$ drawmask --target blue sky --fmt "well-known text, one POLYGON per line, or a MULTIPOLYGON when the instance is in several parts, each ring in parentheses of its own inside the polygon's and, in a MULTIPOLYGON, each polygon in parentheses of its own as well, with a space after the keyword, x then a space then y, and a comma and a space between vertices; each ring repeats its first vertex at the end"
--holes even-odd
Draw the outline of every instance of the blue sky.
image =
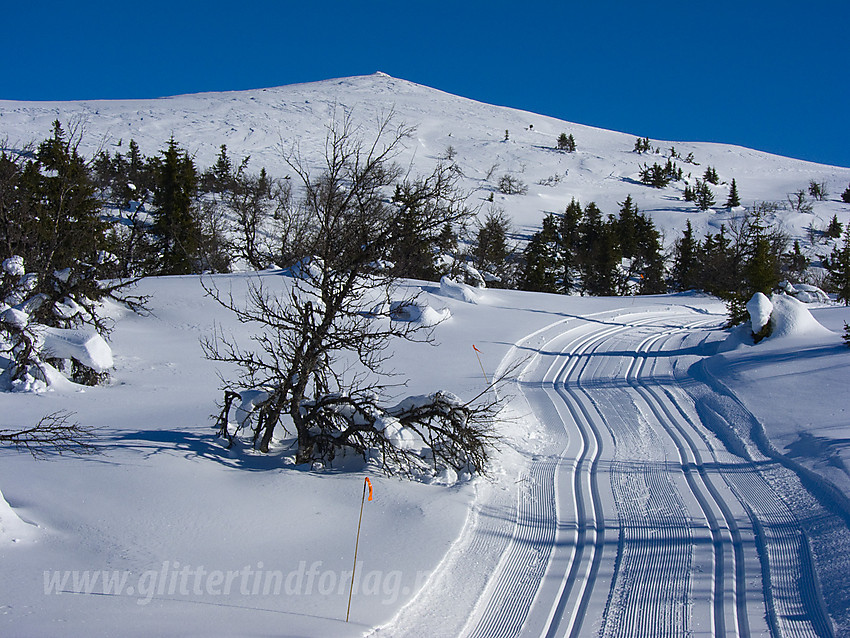
POLYGON ((0 98, 30 100, 153 97, 207 91, 257 88, 383 71, 391 75, 475 99, 656 139, 725 142, 830 164, 850 166, 850 6, 849 0, 694 2, 687 0, 511 2, 389 0, 276 2, 245 0, 235 3, 183 1, 111 2, 15 2, 4 9, 4 52, 0 59, 0 98))

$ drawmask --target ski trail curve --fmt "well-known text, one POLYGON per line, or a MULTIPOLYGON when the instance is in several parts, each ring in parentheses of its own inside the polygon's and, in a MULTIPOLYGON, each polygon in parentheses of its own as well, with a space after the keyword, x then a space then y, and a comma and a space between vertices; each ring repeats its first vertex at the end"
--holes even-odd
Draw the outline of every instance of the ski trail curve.
POLYGON ((479 483, 476 503, 459 538, 425 586, 388 626, 374 630, 373 635, 423 636, 461 636, 473 638, 524 636, 545 637, 707 636, 825 638, 834 635, 818 586, 809 540, 776 481, 766 478, 764 466, 732 454, 701 420, 697 407, 675 370, 677 356, 703 327, 720 321, 691 310, 629 308, 584 318, 573 317, 556 322, 516 343, 501 366, 518 361, 522 350, 534 350, 517 377, 518 399, 546 432, 546 444, 526 455, 518 474, 493 483, 479 483))

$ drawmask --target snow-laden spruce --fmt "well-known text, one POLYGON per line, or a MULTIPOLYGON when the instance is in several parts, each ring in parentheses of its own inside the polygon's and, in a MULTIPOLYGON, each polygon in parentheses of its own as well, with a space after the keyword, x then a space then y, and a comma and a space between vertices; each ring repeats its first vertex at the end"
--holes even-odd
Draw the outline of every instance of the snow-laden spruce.
MULTIPOLYGON (((47 301, 45 294, 32 293, 36 283, 35 277, 27 275, 23 258, 14 255, 3 262, 0 286, 3 296, 0 300, 0 351, 9 357, 0 378, 0 383, 6 390, 43 392, 51 386, 65 382, 64 377, 52 362, 64 368, 63 361, 71 361, 99 375, 105 373, 114 366, 111 348, 94 328, 61 328, 46 326, 33 320, 31 315, 47 301)), ((62 303, 58 303, 54 311, 65 320, 72 320, 82 309, 71 299, 64 299, 62 303)))

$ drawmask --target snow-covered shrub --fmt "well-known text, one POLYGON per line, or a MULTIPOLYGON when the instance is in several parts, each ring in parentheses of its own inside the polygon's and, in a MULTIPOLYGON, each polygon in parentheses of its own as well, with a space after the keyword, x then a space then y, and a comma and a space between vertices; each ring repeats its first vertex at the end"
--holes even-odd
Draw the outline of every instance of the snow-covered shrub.
POLYGON ((519 194, 520 195, 528 193, 528 186, 520 179, 510 174, 505 174, 498 180, 498 190, 504 194, 511 195, 519 194))
MULTIPOLYGON (((351 453, 373 462, 388 474, 403 474, 409 476, 435 476, 450 471, 456 474, 485 474, 488 458, 497 439, 491 428, 497 401, 464 401, 449 392, 437 392, 429 395, 411 396, 391 407, 380 407, 376 396, 350 396, 339 393, 332 393, 300 402, 300 413, 311 422, 308 456, 299 448, 299 461, 329 465, 338 457, 351 453)), ((269 420, 278 418, 274 392, 263 389, 249 389, 241 392, 227 391, 218 422, 219 432, 232 445, 238 437, 247 435, 256 443, 258 434, 269 420)))
MULTIPOLYGON (((0 382, 1 387, 19 391, 43 391, 61 379, 60 371, 67 371, 73 380, 94 383, 105 378, 107 371, 113 364, 111 349, 101 335, 93 328, 60 328, 47 326, 35 320, 33 315, 50 301, 44 293, 33 293, 37 286, 36 276, 26 273, 23 258, 14 255, 3 262, 0 278, 0 353, 6 356, 0 382)), ((52 310, 58 320, 72 323, 81 311, 80 306, 71 299, 67 298, 55 303, 52 310)), ((56 273, 56 277, 61 280, 63 273, 56 273)))

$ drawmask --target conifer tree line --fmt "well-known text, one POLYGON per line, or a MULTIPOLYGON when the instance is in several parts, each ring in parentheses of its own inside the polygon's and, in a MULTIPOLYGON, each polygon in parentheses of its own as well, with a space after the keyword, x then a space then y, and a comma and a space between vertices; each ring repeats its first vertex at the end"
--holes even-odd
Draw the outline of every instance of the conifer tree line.
MULTIPOLYGON (((24 152, 0 151, 0 240, 4 259, 18 254, 46 300, 72 299, 89 312, 77 313, 74 320, 101 324, 92 305, 138 277, 292 266, 307 256, 309 229, 287 179, 249 171, 249 158, 233 158, 223 145, 213 166, 202 170, 172 136, 154 156, 145 156, 131 139, 125 152, 103 150, 89 160, 78 153, 81 131, 67 130, 57 121, 49 138, 24 152), (108 287, 102 281, 122 282, 108 287)), ((661 237, 650 218, 639 211, 630 195, 621 204, 617 216, 602 212, 595 203, 570 202, 562 214, 549 213, 521 250, 513 241, 509 214, 493 205, 476 226, 467 219, 423 232, 416 220, 433 205, 429 192, 447 192, 445 181, 457 178, 449 169, 435 172, 434 182, 423 185, 410 182, 397 183, 389 200, 406 214, 399 216, 381 263, 391 276, 435 280, 448 273, 469 279, 469 264, 492 286, 583 295, 655 294, 673 290, 699 289, 728 299, 737 308, 750 292, 767 291, 784 277, 796 281, 809 264, 797 243, 790 249, 787 236, 767 226, 763 204, 744 212, 740 221, 698 239, 689 223, 668 256, 664 254, 661 237)), ((696 165, 671 149, 667 164, 643 165, 641 180, 659 188, 684 177, 674 158, 696 165)), ((684 195, 706 209, 715 204, 709 184, 719 184, 717 170, 708 166, 694 188, 686 187, 684 195)), ((829 281, 832 291, 842 291, 840 251, 822 260, 832 274, 829 281)), ((69 325, 45 303, 37 318, 48 325, 69 325)), ((740 207, 737 183, 732 179, 725 207, 740 207)), ((562 135, 557 146, 568 152, 575 151, 572 135, 562 135)), ((638 139, 634 150, 640 154, 652 151, 648 139, 638 139)), ((840 238, 843 230, 835 218, 828 229, 829 237, 840 238)), ((813 183, 809 187, 817 196, 825 193, 824 185, 813 183)))
POLYGON ((541 230, 532 236, 524 251, 519 287, 528 290, 569 294, 605 295, 652 294, 666 291, 664 276, 664 262, 660 236, 651 219, 640 212, 629 195, 621 205, 618 217, 610 216, 606 217, 593 201, 584 207, 573 198, 562 216, 551 213, 544 218, 541 230))
MULTIPOLYGON (((735 218, 728 228, 723 224, 717 233, 708 233, 702 238, 697 238, 689 220, 674 246, 669 280, 672 290, 682 291, 694 289, 705 291, 727 301, 731 321, 736 324, 745 318, 745 304, 757 291, 770 295, 781 281, 801 282, 810 264, 809 259, 802 252, 799 241, 790 242, 788 235, 767 223, 766 217, 776 206, 769 203, 762 203, 746 210, 742 216, 735 218)), ((843 254, 850 260, 850 237, 847 237, 844 250, 834 249, 831 259, 822 256, 822 263, 830 274, 826 282, 827 288, 840 293, 842 283, 846 278, 842 264, 843 254)))

